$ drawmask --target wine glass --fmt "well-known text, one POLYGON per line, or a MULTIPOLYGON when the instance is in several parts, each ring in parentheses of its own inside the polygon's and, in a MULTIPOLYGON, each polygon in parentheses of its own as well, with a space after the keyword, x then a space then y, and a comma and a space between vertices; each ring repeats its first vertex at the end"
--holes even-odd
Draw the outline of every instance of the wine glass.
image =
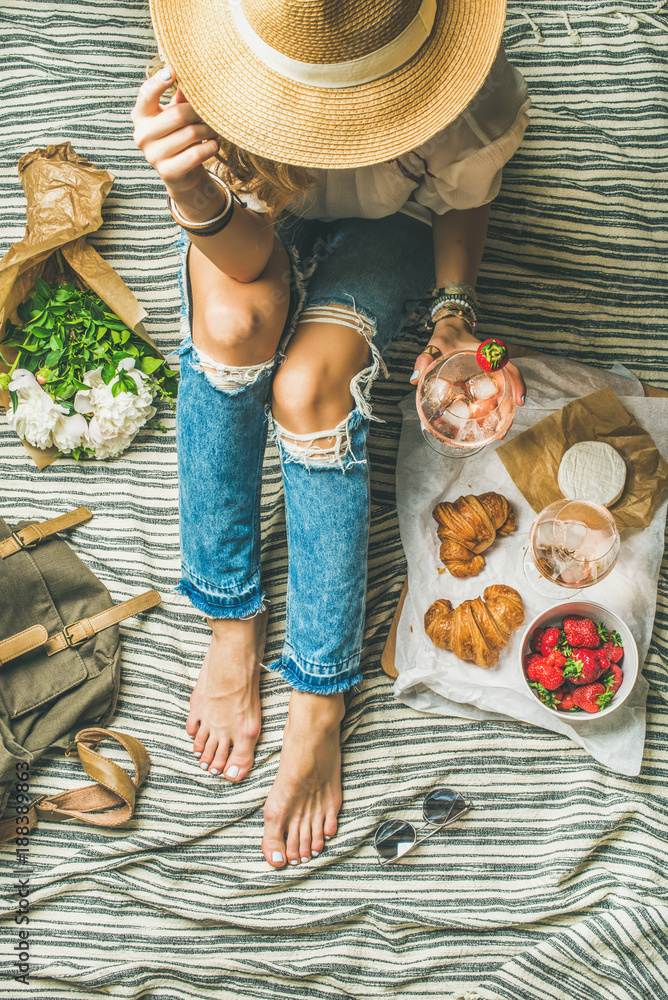
POLYGON ((607 508, 600 504, 586 499, 561 499, 546 506, 533 523, 525 556, 525 575, 534 588, 547 596, 554 596, 562 587, 577 592, 601 581, 610 573, 616 563, 620 546, 619 533, 614 519, 607 508))
POLYGON ((423 372, 417 386, 416 403, 423 436, 430 446, 440 454, 448 457, 465 458, 478 452, 493 440, 503 436, 512 423, 515 410, 515 402, 511 380, 505 368, 492 372, 484 372, 478 364, 475 351, 461 351, 438 360, 423 372))

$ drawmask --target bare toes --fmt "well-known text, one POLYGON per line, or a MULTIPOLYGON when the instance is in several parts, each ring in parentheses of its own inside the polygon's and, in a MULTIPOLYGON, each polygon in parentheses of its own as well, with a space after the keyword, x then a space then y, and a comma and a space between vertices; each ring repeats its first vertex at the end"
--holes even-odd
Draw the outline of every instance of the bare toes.
POLYGON ((303 822, 300 831, 299 849, 300 859, 300 863, 305 863, 311 860, 312 851, 311 824, 307 822, 303 822))
POLYGON ((219 744, 218 737, 213 734, 210 734, 201 755, 199 763, 201 768, 205 770, 209 770, 216 755, 219 744))
POLYGON ((311 855, 314 857, 318 857, 322 852, 324 848, 324 836, 322 819, 319 821, 315 820, 312 827, 311 834, 311 855))
POLYGON ((325 820, 323 828, 324 838, 327 842, 336 834, 338 826, 337 819, 337 812, 329 811, 325 820))
POLYGON ((262 841, 262 850, 266 861, 274 868, 280 868, 286 865, 287 861, 286 847, 284 838, 276 831, 270 831, 265 827, 265 835, 262 841))

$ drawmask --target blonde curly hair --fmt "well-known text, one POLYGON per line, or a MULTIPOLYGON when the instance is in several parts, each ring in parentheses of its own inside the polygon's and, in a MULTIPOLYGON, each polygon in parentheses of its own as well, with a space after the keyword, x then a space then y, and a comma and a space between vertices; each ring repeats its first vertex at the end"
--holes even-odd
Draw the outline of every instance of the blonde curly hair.
MULTIPOLYGON (((247 151, 218 134, 218 152, 204 165, 217 175, 234 192, 240 196, 251 195, 260 200, 274 219, 293 202, 298 209, 300 200, 305 199, 307 193, 317 182, 306 168, 274 161, 247 151)), ((162 57, 155 57, 147 64, 145 77, 149 78, 166 65, 162 57)), ((175 93, 178 85, 176 80, 164 94, 169 98, 175 93)))

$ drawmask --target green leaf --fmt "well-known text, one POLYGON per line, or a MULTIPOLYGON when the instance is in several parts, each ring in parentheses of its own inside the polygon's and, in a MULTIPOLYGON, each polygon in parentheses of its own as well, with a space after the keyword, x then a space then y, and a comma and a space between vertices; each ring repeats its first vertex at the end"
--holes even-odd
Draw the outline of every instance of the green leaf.
POLYGON ((23 329, 25 333, 32 331, 33 328, 43 326, 46 318, 45 311, 44 310, 34 315, 25 325, 23 329))
POLYGON ((48 354, 44 360, 44 366, 48 368, 52 368, 56 366, 60 360, 64 353, 64 349, 60 349, 58 350, 53 350, 48 354))
POLYGON ((23 344, 21 347, 21 351, 25 351, 31 353, 42 352, 44 349, 43 345, 38 344, 32 345, 23 344))
POLYGON ((33 312, 36 310, 41 313, 46 309, 46 300, 41 297, 37 294, 34 294, 32 302, 33 308, 33 312))
POLYGON ((108 331, 108 327, 103 325, 98 327, 96 335, 96 339, 99 341, 103 338, 108 331))
POLYGON ((35 277, 35 287, 37 291, 41 297, 48 301, 51 297, 52 291, 51 287, 40 277, 35 277))
POLYGON ((30 310, 28 308, 27 303, 23 302, 18 305, 17 310, 17 314, 21 322, 25 323, 28 319, 30 314, 30 310))
POLYGON ((95 321, 99 323, 104 322, 105 317, 103 312, 101 308, 95 303, 97 302, 90 300, 90 314, 95 321))
POLYGON ((123 390, 121 383, 118 381, 113 385, 111 390, 112 392, 112 396, 115 397, 119 395, 123 390))
POLYGON ((158 369, 164 362, 159 358, 148 356, 142 359, 139 367, 142 372, 147 375, 150 375, 158 369))

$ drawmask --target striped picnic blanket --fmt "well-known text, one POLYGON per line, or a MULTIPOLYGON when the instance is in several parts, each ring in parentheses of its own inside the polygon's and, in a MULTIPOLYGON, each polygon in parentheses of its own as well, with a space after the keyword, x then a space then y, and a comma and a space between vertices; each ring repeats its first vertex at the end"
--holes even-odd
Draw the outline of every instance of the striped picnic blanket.
MULTIPOLYGON (((261 808, 276 771, 289 690, 279 676, 263 676, 264 728, 253 771, 239 787, 213 779, 194 767, 184 726, 188 698, 207 644, 207 627, 175 591, 179 562, 174 420, 165 413, 166 433, 143 431, 128 452, 110 463, 58 462, 39 473, 6 425, 0 423, 0 515, 12 523, 88 504, 96 516, 71 535, 72 545, 119 601, 152 586, 164 597, 160 609, 123 624, 123 680, 113 726, 145 741, 152 769, 128 829, 101 832, 85 825, 41 823, 30 842, 28 939, 19 937, 17 876, 13 844, 2 849, 1 993, 6 998, 189 1000, 412 997, 422 1000, 640 1000, 668 998, 667 816, 668 733, 668 577, 664 561, 655 630, 645 672, 650 684, 646 753, 639 778, 609 772, 566 738, 520 724, 430 717, 398 704, 378 663, 405 573, 393 498, 400 401, 424 336, 415 320, 388 359, 391 377, 376 386, 372 455, 373 506, 364 683, 352 694, 343 730, 344 802, 338 835, 316 862, 272 872, 260 856, 261 808), (391 869, 377 867, 372 831, 384 818, 401 817, 420 823, 422 797, 439 782, 459 789, 475 802, 471 814, 391 869), (16 956, 29 940, 29 983, 17 982, 16 956)), ((621 4, 534 1, 526 8, 511 0, 506 33, 508 57, 526 74, 534 101, 531 124, 494 205, 479 287, 486 331, 597 366, 620 360, 644 380, 668 388, 666 145, 668 43, 666 1, 621 4)), ((24 215, 15 162, 25 151, 64 139, 117 178, 105 205, 105 225, 89 240, 122 276, 149 312, 148 330, 166 354, 179 341, 176 230, 167 214, 161 182, 132 143, 129 113, 147 61, 156 51, 144 0, 22 0, 1 5, 4 92, 0 173, 1 254, 23 234, 24 215)), ((269 449, 262 510, 264 568, 271 609, 269 656, 281 648, 286 559, 282 497, 276 453, 269 449)), ((30 786, 35 794, 79 786, 83 778, 74 760, 54 755, 35 767, 30 786)))

